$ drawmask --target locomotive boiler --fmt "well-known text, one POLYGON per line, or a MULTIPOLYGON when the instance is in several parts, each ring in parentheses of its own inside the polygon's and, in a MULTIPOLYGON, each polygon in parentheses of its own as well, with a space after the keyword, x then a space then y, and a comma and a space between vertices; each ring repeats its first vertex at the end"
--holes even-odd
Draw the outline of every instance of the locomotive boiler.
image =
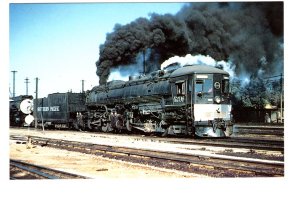
POLYGON ((86 125, 89 129, 105 131, 117 131, 126 130, 131 131, 135 129, 151 133, 159 133, 163 135, 184 135, 204 137, 222 137, 232 135, 231 108, 229 89, 229 74, 225 71, 214 67, 202 65, 188 65, 188 66, 156 71, 146 76, 131 76, 128 81, 111 81, 104 85, 96 86, 86 93, 86 103, 87 111, 83 117, 86 121, 86 125))

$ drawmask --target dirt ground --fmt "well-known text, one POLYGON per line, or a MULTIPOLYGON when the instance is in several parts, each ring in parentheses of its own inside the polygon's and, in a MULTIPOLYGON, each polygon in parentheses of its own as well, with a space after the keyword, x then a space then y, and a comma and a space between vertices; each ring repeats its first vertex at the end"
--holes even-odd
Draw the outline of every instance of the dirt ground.
POLYGON ((154 167, 114 160, 109 159, 98 156, 64 150, 60 150, 52 148, 35 145, 34 146, 20 143, 20 141, 14 140, 10 140, 10 158, 13 159, 24 161, 34 164, 65 171, 78 174, 92 178, 123 178, 127 179, 136 178, 181 178, 204 177, 204 176, 195 175, 177 171, 175 170, 162 169, 154 167))

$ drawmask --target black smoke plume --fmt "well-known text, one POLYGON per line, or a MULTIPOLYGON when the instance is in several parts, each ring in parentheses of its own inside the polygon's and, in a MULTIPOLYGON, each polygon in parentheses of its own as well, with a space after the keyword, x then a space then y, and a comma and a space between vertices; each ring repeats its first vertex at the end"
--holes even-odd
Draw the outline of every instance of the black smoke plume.
POLYGON ((236 74, 245 73, 256 74, 259 69, 267 74, 273 73, 283 68, 283 2, 259 2, 251 3, 233 2, 231 3, 191 3, 187 4, 175 15, 166 14, 166 15, 151 14, 149 19, 144 18, 140 18, 128 24, 123 26, 116 24, 112 33, 107 34, 106 40, 104 44, 100 45, 99 59, 96 63, 100 84, 105 84, 108 78, 111 68, 129 65, 135 63, 137 56, 146 51, 150 53, 146 61, 146 73, 159 69, 161 63, 167 59, 176 55, 181 56, 188 54, 196 55, 201 54, 210 56, 216 60, 232 61, 236 66, 236 74))

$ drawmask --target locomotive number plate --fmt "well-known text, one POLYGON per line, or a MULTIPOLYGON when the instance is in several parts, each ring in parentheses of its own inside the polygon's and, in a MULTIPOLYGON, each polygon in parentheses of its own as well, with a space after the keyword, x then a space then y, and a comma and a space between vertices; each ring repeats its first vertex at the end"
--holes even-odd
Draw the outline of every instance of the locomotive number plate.
POLYGON ((173 98, 173 102, 176 103, 183 103, 185 100, 184 96, 174 96, 173 98))

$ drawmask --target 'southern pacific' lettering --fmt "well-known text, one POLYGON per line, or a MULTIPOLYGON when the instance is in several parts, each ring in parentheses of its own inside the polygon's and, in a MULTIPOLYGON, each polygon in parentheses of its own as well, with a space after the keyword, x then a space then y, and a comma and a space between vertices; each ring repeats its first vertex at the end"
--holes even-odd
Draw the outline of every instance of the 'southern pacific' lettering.
POLYGON ((40 111, 45 112, 49 112, 47 111, 54 112, 59 112, 60 111, 59 106, 52 106, 50 107, 38 107, 37 110, 38 112, 42 112, 40 111))
POLYGON ((50 111, 59 111, 59 106, 52 106, 51 108, 50 106, 50 111))

